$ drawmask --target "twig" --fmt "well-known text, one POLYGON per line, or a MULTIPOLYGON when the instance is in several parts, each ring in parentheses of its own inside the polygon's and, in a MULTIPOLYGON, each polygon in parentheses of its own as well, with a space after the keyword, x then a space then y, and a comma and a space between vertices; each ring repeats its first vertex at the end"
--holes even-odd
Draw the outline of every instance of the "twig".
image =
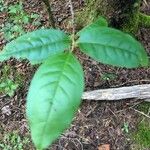
POLYGON ((119 110, 120 111, 114 112, 116 113, 120 113, 124 111, 126 111, 133 108, 138 105, 142 103, 144 101, 139 101, 141 102, 138 102, 131 106, 127 108, 119 110))
POLYGON ((71 19, 72 25, 72 44, 71 51, 73 51, 75 46, 75 15, 73 7, 72 0, 69 0, 70 9, 72 20, 71 19))
POLYGON ((131 108, 131 109, 140 114, 150 119, 150 116, 140 111, 133 108, 131 108))
POLYGON ((146 0, 143 0, 146 5, 147 7, 148 5, 148 4, 146 0))
POLYGON ((49 1, 50 0, 42 0, 44 3, 46 5, 49 16, 49 20, 50 26, 53 26, 51 27, 56 28, 54 18, 52 13, 51 8, 49 1))

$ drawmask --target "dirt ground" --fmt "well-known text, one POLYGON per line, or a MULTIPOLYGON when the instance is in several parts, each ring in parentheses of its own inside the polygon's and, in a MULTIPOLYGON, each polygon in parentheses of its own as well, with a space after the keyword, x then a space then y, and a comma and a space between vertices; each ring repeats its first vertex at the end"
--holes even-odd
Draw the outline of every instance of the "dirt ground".
MULTIPOLYGON (((128 100, 108 102, 104 101, 103 102, 89 101, 83 101, 81 107, 76 116, 70 128, 52 145, 51 150, 97 150, 99 145, 104 144, 110 144, 111 150, 137 150, 132 148, 134 144, 135 146, 135 141, 131 138, 130 133, 137 130, 137 125, 141 119, 141 115, 134 110, 142 101, 136 100, 128 100), (129 134, 123 131, 124 123, 128 123, 129 127, 129 134)), ((12 98, 6 95, 0 95, 0 140, 2 140, 5 133, 15 131, 22 137, 26 136, 30 136, 25 116, 25 109, 26 95, 29 84, 35 70, 37 66, 33 67, 26 61, 21 62, 11 59, 11 60, 0 64, 0 74, 1 76, 1 71, 4 65, 9 65, 13 68, 9 76, 14 80, 17 71, 23 77, 23 81, 22 85, 17 90, 15 94, 12 98), (2 113, 1 109, 8 105, 10 113, 2 113)), ((101 64, 91 60, 90 58, 86 57, 82 54, 77 53, 80 60, 84 67, 86 87, 85 91, 103 88, 116 87, 141 84, 150 83, 150 68, 131 69, 127 69, 119 68, 101 64)), ((57 26, 65 30, 70 31, 70 26, 66 23, 66 19, 70 18, 69 4, 66 2, 62 2, 58 0, 52 0, 52 5, 57 26)), ((39 13, 42 17, 40 21, 44 26, 48 26, 48 17, 43 9, 44 5, 38 0, 25 0, 24 3, 24 8, 29 14, 33 12, 39 13)), ((150 29, 140 29, 136 37, 144 44, 144 46, 150 56, 150 29)), ((78 0, 74 0, 74 5, 76 12, 83 7, 85 1, 78 0)), ((149 5, 143 5, 141 10, 149 14, 150 14, 150 2, 148 2, 149 5)), ((0 24, 4 24, 7 20, 7 14, 3 13, 0 16, 0 24)), ((0 47, 3 47, 6 43, 1 33, 0 34, 0 47)), ((34 25, 29 25, 25 27, 27 31, 31 31, 35 29, 34 25)), ((33 145, 31 143, 24 148, 25 150, 34 149, 33 145)), ((8 1, 6 2, 13 4, 17 2, 16 0, 12 1, 8 1)))

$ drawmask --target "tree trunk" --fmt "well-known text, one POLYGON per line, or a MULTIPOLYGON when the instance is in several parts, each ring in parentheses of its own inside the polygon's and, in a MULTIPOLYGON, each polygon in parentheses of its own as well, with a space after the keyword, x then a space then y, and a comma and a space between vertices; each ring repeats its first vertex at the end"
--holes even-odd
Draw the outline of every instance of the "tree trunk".
POLYGON ((81 11, 78 15, 77 23, 79 28, 81 28, 88 24, 94 20, 99 16, 104 16, 108 19, 110 26, 114 27, 129 33, 133 33, 133 34, 137 32, 139 26, 150 27, 150 17, 145 15, 140 14, 140 10, 141 0, 86 0, 86 6, 81 14, 81 11))

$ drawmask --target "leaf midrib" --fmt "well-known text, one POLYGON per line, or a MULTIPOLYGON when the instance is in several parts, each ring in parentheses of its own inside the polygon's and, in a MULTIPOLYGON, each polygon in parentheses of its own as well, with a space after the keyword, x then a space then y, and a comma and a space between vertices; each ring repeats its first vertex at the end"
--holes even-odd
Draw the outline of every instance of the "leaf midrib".
MULTIPOLYGON (((62 76, 63 78, 63 73, 67 64, 67 63, 70 58, 70 54, 69 52, 68 57, 67 55, 65 62, 64 60, 64 65, 63 65, 61 73, 57 82, 56 83, 56 87, 53 97, 54 100, 59 86, 59 84, 60 83, 62 76)), ((40 139, 41 142, 40 147, 42 145, 43 141, 44 138, 42 137, 44 136, 46 127, 49 119, 51 115, 51 111, 52 113, 51 108, 53 107, 54 103, 51 103, 53 104, 49 106, 49 110, 47 120, 46 118, 45 124, 43 128, 43 133, 42 131, 43 134, 41 136, 41 141, 40 139)))
POLYGON ((140 60, 138 55, 137 54, 130 51, 129 50, 118 47, 113 46, 109 45, 106 46, 106 45, 100 43, 90 42, 79 42, 79 44, 93 44, 102 46, 107 47, 113 48, 116 52, 118 48, 120 51, 126 50, 127 52, 132 54, 133 55, 134 55, 140 60))
POLYGON ((38 46, 24 49, 23 50, 21 49, 17 50, 16 48, 16 51, 12 51, 12 52, 8 50, 7 51, 7 46, 5 50, 4 48, 4 55, 2 52, 2 56, 5 55, 6 57, 12 54, 17 54, 21 52, 26 53, 24 52, 29 51, 34 50, 34 51, 38 49, 40 49, 41 52, 42 48, 40 47, 44 47, 54 44, 58 44, 56 43, 60 42, 58 43, 63 42, 66 44, 68 42, 69 44, 69 40, 59 40, 54 42, 43 44, 45 45, 42 44, 38 46))

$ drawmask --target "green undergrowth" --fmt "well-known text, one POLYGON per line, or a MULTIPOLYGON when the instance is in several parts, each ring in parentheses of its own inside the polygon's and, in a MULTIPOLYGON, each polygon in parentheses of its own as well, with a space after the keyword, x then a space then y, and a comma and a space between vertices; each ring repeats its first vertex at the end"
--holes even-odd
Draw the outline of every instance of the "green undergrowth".
POLYGON ((25 10, 23 6, 22 0, 18 3, 11 5, 7 5, 7 4, 4 0, 0 0, 0 12, 4 12, 8 14, 8 18, 7 16, 6 21, 3 25, 2 23, 0 31, 1 32, 3 33, 3 37, 6 41, 10 41, 15 38, 24 34, 25 32, 26 34, 26 29, 25 27, 30 24, 34 25, 34 26, 38 27, 42 24, 40 22, 41 16, 39 14, 35 13, 28 14, 25 10))
MULTIPOLYGON (((135 142, 134 148, 131 149, 134 150, 149 150, 150 148, 150 119, 149 119, 144 116, 140 116, 140 120, 141 120, 137 126, 137 128, 135 132, 133 134, 132 132, 132 136, 131 134, 132 138, 135 142)), ((140 104, 135 108, 138 110, 144 113, 145 114, 149 114, 150 112, 150 103, 148 102, 144 102, 140 104)))
POLYGON ((135 108, 138 109, 140 111, 144 112, 146 115, 150 110, 150 103, 148 102, 144 102, 140 104, 135 108))
POLYGON ((1 138, 0 136, 0 150, 23 150, 27 148, 28 146, 29 148, 30 140, 28 137, 21 137, 18 133, 14 131, 14 132, 3 134, 5 135, 1 138))
POLYGON ((150 149, 150 123, 149 121, 145 121, 145 120, 141 122, 140 122, 137 127, 137 131, 134 133, 133 134, 133 138, 136 143, 139 147, 139 150, 150 149))
POLYGON ((7 95, 11 97, 15 95, 14 94, 17 88, 21 87, 22 86, 23 76, 17 72, 16 72, 14 68, 11 67, 6 65, 7 66, 2 67, 1 71, 0 86, 0 94, 2 94, 7 95), (12 77, 15 76, 15 78, 12 77))

